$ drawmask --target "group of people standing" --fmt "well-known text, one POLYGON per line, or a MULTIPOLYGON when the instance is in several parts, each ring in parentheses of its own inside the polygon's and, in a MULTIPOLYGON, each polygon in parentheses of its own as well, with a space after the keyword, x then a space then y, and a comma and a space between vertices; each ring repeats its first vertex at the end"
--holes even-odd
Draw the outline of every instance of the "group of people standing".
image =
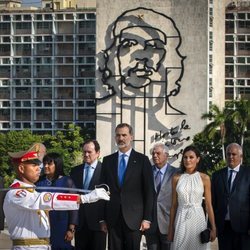
MULTIPOLYGON (((37 183, 37 177, 28 183, 49 188, 44 192, 39 194, 33 190, 29 196, 35 196, 43 206, 39 206, 38 201, 29 201, 24 208, 29 209, 36 209, 34 217, 40 215, 40 224, 42 219, 40 209, 51 210, 53 204, 53 208, 67 211, 50 211, 51 234, 50 239, 52 249, 73 249, 70 242, 75 237, 75 250, 105 250, 107 245, 106 238, 108 238, 108 250, 139 250, 142 234, 145 235, 148 250, 203 250, 211 248, 209 243, 201 244, 200 233, 208 227, 210 228, 210 241, 214 241, 218 236, 219 250, 241 250, 250 249, 250 168, 242 165, 242 147, 235 143, 228 145, 226 152, 227 166, 213 174, 211 183, 209 176, 199 171, 199 167, 202 163, 199 150, 192 145, 185 148, 182 156, 180 169, 173 167, 168 161, 169 152, 164 143, 156 143, 151 150, 153 167, 147 156, 136 151, 132 148, 133 130, 129 124, 123 123, 117 126, 115 130, 115 140, 118 147, 117 152, 104 157, 102 163, 98 161, 100 154, 100 144, 95 140, 87 140, 83 145, 83 164, 72 168, 70 176, 64 175, 62 158, 57 153, 47 153, 43 159, 43 175, 37 183), (58 194, 52 196, 48 195, 56 191, 60 192, 62 187, 66 187, 86 191, 95 190, 85 195, 65 194, 65 198, 55 201, 58 194), (104 183, 109 187, 108 191, 97 186, 104 183), (75 203, 67 208, 65 204, 68 199, 75 203)), ((14 198, 19 204, 25 202, 23 198, 27 196, 28 190, 19 189, 11 191, 14 198)), ((22 169, 19 162, 18 168, 19 178, 12 186, 23 181, 22 186, 27 186, 28 172, 22 169)), ((11 225, 12 219, 7 215, 7 223, 10 228, 11 236, 17 234, 11 225)), ((8 204, 14 205, 8 198, 4 207, 7 211, 8 204)), ((48 235, 40 237, 38 232, 37 237, 47 239, 48 235)), ((25 228, 24 220, 19 226, 25 228)), ((39 244, 37 249, 46 249, 39 244)), ((24 241, 14 240, 20 245, 24 241)), ((33 161, 34 168, 39 163, 33 161)), ((17 160, 22 163, 23 156, 17 160)), ((21 249, 32 249, 27 247, 21 249)))

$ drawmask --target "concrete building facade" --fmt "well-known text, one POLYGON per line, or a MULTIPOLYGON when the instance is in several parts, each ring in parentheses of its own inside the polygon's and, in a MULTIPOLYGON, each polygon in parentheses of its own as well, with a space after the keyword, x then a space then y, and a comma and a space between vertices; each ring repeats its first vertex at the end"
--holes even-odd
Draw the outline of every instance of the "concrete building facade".
POLYGON ((224 27, 225 2, 214 0, 189 1, 181 0, 174 1, 166 0, 150 1, 146 0, 140 1, 129 1, 125 3, 119 0, 113 1, 106 0, 97 2, 97 20, 103 20, 97 23, 97 38, 105 35, 105 39, 97 39, 97 63, 99 70, 97 74, 97 125, 96 129, 99 142, 103 145, 106 154, 116 150, 114 139, 114 130, 116 125, 121 122, 126 122, 132 125, 135 131, 134 140, 134 145, 137 150, 149 154, 151 146, 158 141, 166 143, 170 148, 171 161, 177 161, 184 147, 192 142, 192 137, 203 129, 206 123, 200 116, 209 110, 209 106, 213 103, 221 107, 224 105, 224 51, 225 47, 224 38, 225 34, 224 27), (102 130, 105 126, 105 135, 102 130), (110 15, 106 15, 109 10, 110 15), (152 64, 157 61, 157 65, 152 64))
POLYGON ((68 9, 55 11, 38 9, 34 11, 5 9, 0 12, 0 131, 30 129, 35 132, 45 133, 43 132, 53 133, 58 130, 63 130, 64 126, 69 123, 74 123, 82 127, 94 128, 95 124, 95 72, 96 16, 94 11, 68 9))
POLYGON ((225 100, 239 99, 241 98, 250 100, 250 1, 235 1, 229 3, 226 7, 226 15, 225 19, 226 31, 225 42, 226 46, 225 55, 225 100))

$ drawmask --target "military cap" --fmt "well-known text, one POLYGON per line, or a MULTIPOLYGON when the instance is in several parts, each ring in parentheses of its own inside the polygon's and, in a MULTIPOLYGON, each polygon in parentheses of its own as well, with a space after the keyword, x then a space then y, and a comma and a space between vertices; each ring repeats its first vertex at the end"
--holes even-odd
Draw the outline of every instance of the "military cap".
POLYGON ((18 165, 21 163, 28 163, 40 165, 41 163, 41 161, 39 159, 38 152, 33 149, 35 148, 32 147, 26 151, 12 152, 8 152, 8 155, 11 157, 13 164, 18 165))

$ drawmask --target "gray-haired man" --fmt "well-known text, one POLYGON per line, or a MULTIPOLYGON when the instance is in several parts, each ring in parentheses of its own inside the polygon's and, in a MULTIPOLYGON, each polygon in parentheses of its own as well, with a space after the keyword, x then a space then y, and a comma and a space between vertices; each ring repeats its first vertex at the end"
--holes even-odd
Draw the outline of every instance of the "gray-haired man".
POLYGON ((152 153, 152 159, 154 164, 152 167, 152 172, 154 180, 155 195, 154 204, 154 211, 153 220, 150 229, 145 233, 146 237, 147 244, 148 250, 169 250, 170 246, 167 241, 167 234, 169 222, 169 218, 172 196, 172 176, 179 170, 168 163, 169 149, 165 144, 161 143, 157 143, 153 146, 152 153))

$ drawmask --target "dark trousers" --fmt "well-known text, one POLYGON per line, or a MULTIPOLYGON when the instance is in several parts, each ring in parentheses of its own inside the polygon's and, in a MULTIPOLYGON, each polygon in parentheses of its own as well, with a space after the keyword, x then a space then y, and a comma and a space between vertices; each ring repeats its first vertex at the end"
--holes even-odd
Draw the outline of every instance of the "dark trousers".
POLYGON ((86 226, 76 230, 75 235, 75 249, 78 250, 105 250, 106 248, 106 235, 104 232, 100 231, 95 231, 88 229, 87 224, 86 226))
POLYGON ((117 223, 114 227, 109 227, 108 231, 109 231, 108 237, 109 249, 110 250, 140 250, 140 243, 142 235, 139 229, 137 230, 131 230, 126 224, 123 218, 123 216, 119 216, 119 219, 117 223))
POLYGON ((170 250, 170 244, 167 240, 167 235, 165 234, 161 234, 158 227, 157 226, 157 231, 154 233, 147 233, 145 234, 147 245, 147 249, 150 250, 170 250))
POLYGON ((219 250, 249 250, 250 248, 250 236, 246 234, 234 232, 231 226, 231 225, 230 221, 226 221, 225 220, 224 231, 218 235, 218 238, 219 250))

